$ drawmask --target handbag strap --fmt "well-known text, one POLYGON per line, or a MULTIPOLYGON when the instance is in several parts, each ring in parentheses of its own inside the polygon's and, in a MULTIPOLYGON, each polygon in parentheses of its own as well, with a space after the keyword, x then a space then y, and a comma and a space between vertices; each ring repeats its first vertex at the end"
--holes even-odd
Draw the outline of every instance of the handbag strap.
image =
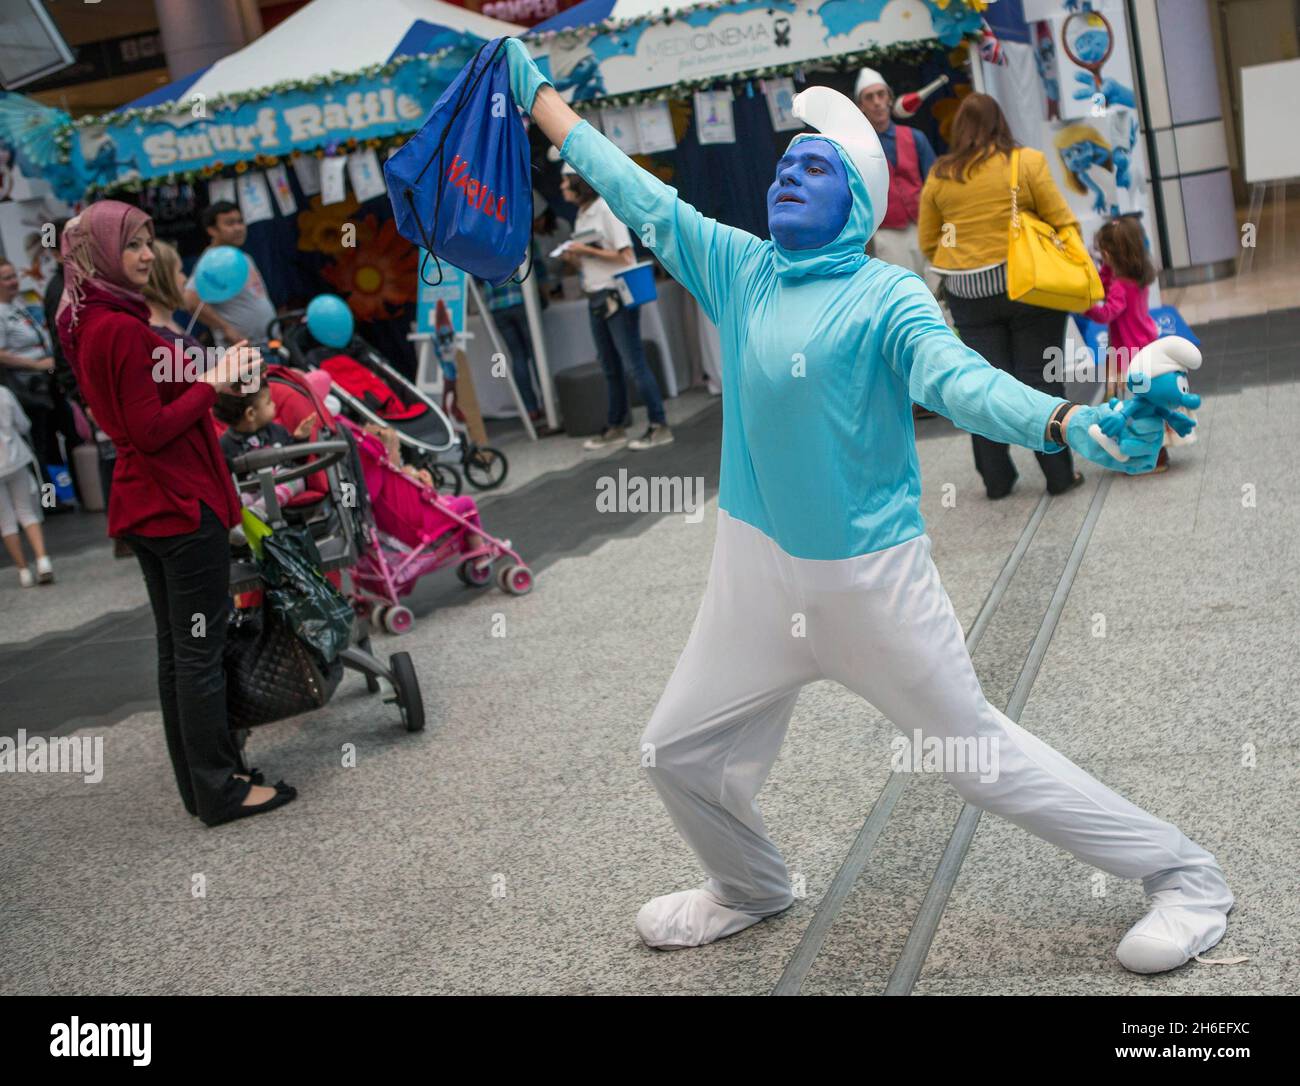
POLYGON ((1020 147, 1012 150, 1010 157, 1010 181, 1012 208, 1011 213, 1011 228, 1018 232, 1020 227, 1019 220, 1018 197, 1019 183, 1020 147))

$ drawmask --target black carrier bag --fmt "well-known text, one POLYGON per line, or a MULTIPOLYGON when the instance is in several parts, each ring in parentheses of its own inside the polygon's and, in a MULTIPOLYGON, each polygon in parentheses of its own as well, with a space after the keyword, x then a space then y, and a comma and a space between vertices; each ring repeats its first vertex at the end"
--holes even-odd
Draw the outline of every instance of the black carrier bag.
POLYGON ((339 684, 343 669, 337 655, 348 645, 355 618, 350 604, 321 573, 319 552, 307 529, 281 529, 261 536, 254 546, 265 588, 262 607, 241 612, 228 630, 225 655, 228 716, 232 729, 245 729, 325 706, 339 684))

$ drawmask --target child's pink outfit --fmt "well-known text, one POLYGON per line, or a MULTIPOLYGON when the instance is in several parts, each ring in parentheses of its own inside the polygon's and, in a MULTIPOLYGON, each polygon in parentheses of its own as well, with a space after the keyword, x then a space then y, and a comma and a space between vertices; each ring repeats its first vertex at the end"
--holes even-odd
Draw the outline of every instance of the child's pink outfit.
POLYGON ((1130 360, 1136 352, 1159 337, 1158 329, 1148 310, 1148 296, 1149 288, 1129 279, 1117 277, 1108 265, 1102 265, 1100 276, 1105 292, 1105 301, 1083 313, 1088 320, 1108 324, 1108 343, 1119 363, 1119 373, 1121 377, 1126 373, 1130 360))
POLYGON ((344 420, 340 420, 349 427, 356 441, 376 526, 379 531, 411 547, 417 547, 431 542, 461 526, 443 511, 443 505, 478 529, 480 525, 476 503, 472 497, 440 495, 431 487, 426 487, 390 463, 384 444, 379 438, 344 420))

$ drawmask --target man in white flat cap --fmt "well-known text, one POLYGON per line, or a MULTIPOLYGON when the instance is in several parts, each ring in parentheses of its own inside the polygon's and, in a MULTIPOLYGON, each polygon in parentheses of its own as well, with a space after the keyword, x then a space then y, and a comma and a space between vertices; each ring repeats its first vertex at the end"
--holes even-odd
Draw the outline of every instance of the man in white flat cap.
POLYGON ((782 745, 800 690, 807 683, 830 678, 869 700, 906 734, 997 746, 996 780, 954 765, 946 775, 965 801, 1011 821, 1109 874, 1142 880, 1152 908, 1120 941, 1116 955, 1126 968, 1143 974, 1176 968, 1221 940, 1234 899, 1214 856, 1169 824, 1124 799, 997 710, 983 695, 953 606, 943 590, 919 508, 921 481, 909 404, 923 402, 968 430, 1040 451, 1072 450, 1106 467, 1131 473, 1151 471, 1160 445, 1160 420, 1111 419, 1116 410, 1062 401, 1021 383, 962 344, 944 323, 935 299, 916 274, 865 254, 885 209, 890 177, 877 135, 850 98, 826 87, 809 87, 795 98, 791 112, 814 131, 797 134, 780 159, 768 191, 769 241, 711 220, 626 156, 564 103, 520 41, 507 40, 512 96, 624 224, 630 224, 720 329, 723 363, 723 429, 716 537, 707 588, 686 646, 640 740, 639 755, 671 818, 707 875, 704 885, 651 898, 637 913, 636 931, 651 948, 690 948, 735 934, 791 907, 796 897, 782 856, 766 831, 756 799, 782 745), (1089 431, 1094 424, 1115 430, 1124 463, 1103 451, 1089 431))
POLYGON ((874 238, 874 253, 878 258, 913 271, 925 278, 926 261, 920 250, 917 238, 920 192, 936 155, 925 134, 910 127, 896 125, 891 114, 894 96, 891 89, 879 71, 864 67, 856 79, 854 100, 877 134, 889 167, 889 189, 887 210, 874 238))

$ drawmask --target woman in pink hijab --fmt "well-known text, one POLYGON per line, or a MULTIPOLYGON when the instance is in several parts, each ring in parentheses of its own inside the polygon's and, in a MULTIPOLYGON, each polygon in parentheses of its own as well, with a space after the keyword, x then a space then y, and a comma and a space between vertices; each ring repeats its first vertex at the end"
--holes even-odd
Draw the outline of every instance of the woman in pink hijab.
POLYGON ((67 224, 62 243, 66 283, 56 319, 60 340, 96 422, 118 449, 109 506, 109 535, 128 542, 141 565, 156 623, 159 687, 165 734, 180 794, 187 810, 210 826, 274 809, 292 800, 297 792, 282 782, 268 788, 244 765, 227 720, 223 653, 228 615, 229 529, 240 521, 240 504, 209 415, 218 392, 228 390, 257 353, 239 344, 198 380, 186 380, 182 352, 149 328, 150 310, 141 292, 153 261, 154 224, 145 212, 119 201, 100 201, 67 224))

